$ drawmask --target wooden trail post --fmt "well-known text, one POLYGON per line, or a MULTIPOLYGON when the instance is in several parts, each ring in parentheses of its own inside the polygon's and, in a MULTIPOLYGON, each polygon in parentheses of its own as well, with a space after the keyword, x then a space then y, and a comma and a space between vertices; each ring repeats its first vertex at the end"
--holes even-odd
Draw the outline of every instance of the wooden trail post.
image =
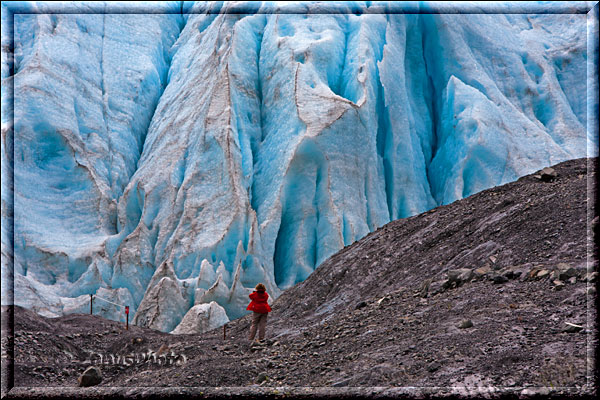
POLYGON ((227 324, 223 325, 223 340, 226 340, 226 325, 227 324))
POLYGON ((90 315, 92 315, 93 311, 92 313, 93 301, 93 296, 94 295, 90 294, 90 315))
POLYGON ((125 306, 126 320, 126 330, 128 330, 128 322, 129 310, 129 306, 125 306))

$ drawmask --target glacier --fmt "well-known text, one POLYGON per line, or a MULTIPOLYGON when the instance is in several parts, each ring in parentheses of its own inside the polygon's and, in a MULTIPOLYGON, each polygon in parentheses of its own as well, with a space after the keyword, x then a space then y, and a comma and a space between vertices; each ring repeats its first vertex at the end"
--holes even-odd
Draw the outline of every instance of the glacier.
POLYGON ((2 304, 17 304, 47 316, 89 311, 89 294, 96 295, 95 313, 124 322, 123 305, 131 306, 133 323, 175 333, 202 332, 244 315, 250 290, 262 281, 273 298, 304 279, 329 256, 390 221, 414 215, 568 159, 598 155, 597 96, 590 88, 597 87, 597 9, 584 2, 535 5, 527 3, 452 5, 436 3, 354 2, 326 4, 317 2, 247 2, 81 3, 56 4, 29 2, 2 5, 2 304))

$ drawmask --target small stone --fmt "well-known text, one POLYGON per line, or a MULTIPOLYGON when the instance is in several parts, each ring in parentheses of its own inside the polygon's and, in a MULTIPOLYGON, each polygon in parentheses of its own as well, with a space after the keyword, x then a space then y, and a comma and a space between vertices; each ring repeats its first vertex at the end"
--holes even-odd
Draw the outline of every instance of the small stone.
POLYGON ((444 284, 444 288, 449 288, 453 286, 457 287, 461 285, 462 283, 467 282, 471 280, 473 276, 473 271, 467 268, 459 268, 461 269, 449 270, 447 273, 447 279, 444 284))
POLYGON ((585 277, 585 281, 590 282, 592 283, 596 281, 598 273, 594 271, 595 272, 587 273, 585 277))
POLYGON ((87 387, 96 385, 102 382, 102 375, 100 369, 93 366, 89 366, 78 379, 79 387, 87 387))
POLYGON ((429 372, 433 372, 437 371, 440 367, 440 364, 436 362, 432 362, 434 363, 429 364, 427 368, 427 369, 429 372))
POLYGON ((538 279, 540 279, 548 275, 549 273, 549 271, 544 269, 538 271, 535 277, 538 279))
POLYGON ((493 276, 492 275, 491 280, 496 284, 501 284, 509 281, 507 277, 503 275, 498 274, 493 276))
POLYGON ((568 281, 569 283, 574 284, 577 282, 577 278, 575 276, 568 279, 568 281))
POLYGON ((559 280, 555 280, 552 282, 555 286, 552 288, 555 290, 560 290, 565 286, 564 282, 563 282, 559 280))
POLYGON ((464 329, 468 328, 473 327, 473 324, 471 320, 470 319, 467 319, 463 320, 456 326, 460 329, 464 329))
POLYGON ((583 330, 583 326, 578 325, 567 322, 565 322, 567 326, 561 330, 566 333, 576 333, 582 330, 583 330))
POLYGON ((438 294, 444 292, 443 281, 434 281, 430 284, 428 292, 428 297, 430 297, 438 294))
POLYGON ((341 387, 346 386, 351 382, 351 378, 348 378, 341 381, 336 382, 332 384, 332 387, 341 387))
POLYGON ((541 170, 539 176, 540 174, 540 179, 545 182, 549 182, 555 179, 558 175, 556 172, 553 168, 548 167, 541 170))
POLYGON ((474 275, 478 278, 480 278, 491 272, 491 269, 487 266, 483 266, 485 267, 481 267, 474 270, 474 275))
POLYGON ((509 280, 515 279, 518 277, 513 270, 507 269, 503 269, 505 270, 500 271, 501 275, 505 277, 509 280))
POLYGON ((557 268, 557 276, 558 280, 560 280, 564 281, 569 279, 572 277, 576 277, 578 274, 576 269, 572 267, 565 267, 560 265, 564 265, 565 264, 560 264, 557 268))
POLYGON ((358 303, 355 307, 355 309, 360 309, 367 306, 367 303, 364 301, 362 301, 358 303))
POLYGON ((169 351, 169 346, 163 343, 155 354, 160 355, 169 351))
POLYGON ((431 284, 431 279, 428 279, 424 281, 419 292, 418 293, 419 296, 423 298, 427 298, 429 295, 429 288, 431 284))
POLYGON ((258 376, 256 382, 260 384, 260 383, 265 382, 269 380, 268 376, 265 372, 261 372, 258 376))
POLYGON ((593 286, 591 286, 586 289, 586 293, 589 295, 595 295, 596 293, 596 288, 593 286))
POLYGON ((559 280, 564 281, 573 277, 577 276, 577 271, 575 268, 571 267, 570 267, 565 270, 560 271, 558 275, 558 279, 561 279, 559 280))
POLYGON ((537 277, 538 272, 542 269, 534 267, 528 272, 527 276, 529 279, 533 279, 537 277))

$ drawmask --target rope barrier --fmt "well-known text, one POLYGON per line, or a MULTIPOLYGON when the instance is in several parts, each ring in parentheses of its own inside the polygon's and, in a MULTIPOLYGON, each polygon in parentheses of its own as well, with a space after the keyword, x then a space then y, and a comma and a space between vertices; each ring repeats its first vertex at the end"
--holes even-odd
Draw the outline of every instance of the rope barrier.
POLYGON ((100 297, 96 295, 93 295, 93 297, 99 299, 104 300, 104 301, 117 306, 121 307, 125 307, 125 305, 115 303, 111 301, 104 298, 100 297))
POLYGON ((118 304, 111 301, 107 299, 100 297, 99 296, 90 294, 90 316, 93 312, 93 299, 96 298, 102 300, 106 302, 114 305, 118 307, 121 307, 125 309, 126 319, 126 328, 128 331, 129 321, 129 306, 126 306, 122 304, 118 304))

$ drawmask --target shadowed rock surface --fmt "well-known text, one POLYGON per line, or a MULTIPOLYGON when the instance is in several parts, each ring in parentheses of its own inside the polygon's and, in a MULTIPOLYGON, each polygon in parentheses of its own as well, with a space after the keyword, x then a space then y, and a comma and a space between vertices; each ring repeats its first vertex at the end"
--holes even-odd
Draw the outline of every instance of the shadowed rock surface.
MULTIPOLYGON (((266 344, 250 346, 246 338, 250 316, 229 322, 225 340, 221 328, 202 335, 175 335, 133 326, 125 332, 123 324, 88 315, 71 315, 49 320, 19 307, 15 311, 15 387, 8 397, 42 396, 59 393, 60 388, 39 389, 50 386, 68 387, 69 395, 95 396, 77 389, 77 377, 91 364, 101 368, 103 379, 95 393, 152 393, 155 389, 166 395, 197 393, 184 387, 198 387, 209 397, 225 393, 215 387, 239 387, 229 392, 251 396, 320 395, 400 395, 493 393, 591 395, 596 393, 594 357, 597 346, 596 325, 597 252, 593 246, 599 223, 594 207, 597 158, 568 161, 553 167, 557 177, 548 180, 534 174, 408 219, 394 221, 330 257, 308 279, 283 293, 274 303, 269 319, 266 344)), ((3 344, 14 339, 3 334, 3 344)))

